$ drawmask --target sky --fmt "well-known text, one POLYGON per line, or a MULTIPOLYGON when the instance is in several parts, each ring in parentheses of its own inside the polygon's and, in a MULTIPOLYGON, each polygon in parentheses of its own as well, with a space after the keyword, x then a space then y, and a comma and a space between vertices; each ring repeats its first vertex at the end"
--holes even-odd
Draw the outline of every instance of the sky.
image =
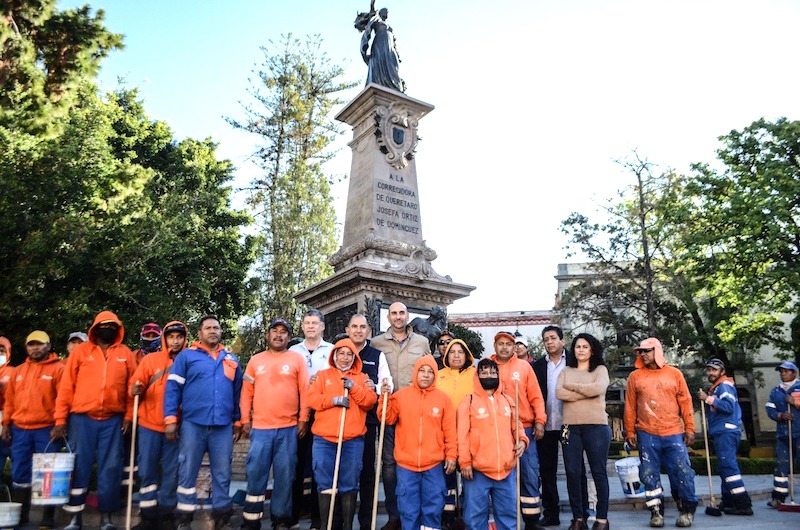
MULTIPOLYGON (((793 0, 461 0, 388 0, 375 5, 388 8, 402 61, 400 73, 407 85, 407 94, 437 107, 419 122, 420 141, 416 155, 423 238, 439 254, 433 269, 459 283, 477 286, 471 295, 450 305, 449 313, 542 310, 553 308, 558 264, 581 258, 566 259, 566 239, 559 225, 574 210, 601 220, 598 208, 633 181, 616 162, 635 151, 660 168, 688 172, 692 162, 714 163, 719 136, 761 119, 800 118, 800 71, 797 67, 797 29, 800 25, 800 2, 793 0)), ((233 188, 244 187, 257 173, 249 157, 257 139, 226 124, 225 117, 242 118, 254 68, 264 60, 260 49, 290 33, 297 38, 320 34, 327 57, 345 69, 344 79, 359 85, 340 96, 346 103, 362 89, 367 70, 359 54, 360 35, 352 24, 357 12, 369 10, 369 0, 89 0, 91 7, 105 9, 107 28, 124 35, 125 50, 114 52, 104 61, 100 77, 102 89, 113 90, 121 78, 126 86, 138 87, 150 117, 168 122, 177 138, 210 138, 219 143, 218 154, 238 166, 233 188)), ((324 167, 329 175, 345 178, 350 167, 349 130, 333 145, 338 155, 324 167)), ((341 233, 348 185, 344 179, 332 189, 341 233)), ((60 1, 61 9, 88 2, 60 1)))

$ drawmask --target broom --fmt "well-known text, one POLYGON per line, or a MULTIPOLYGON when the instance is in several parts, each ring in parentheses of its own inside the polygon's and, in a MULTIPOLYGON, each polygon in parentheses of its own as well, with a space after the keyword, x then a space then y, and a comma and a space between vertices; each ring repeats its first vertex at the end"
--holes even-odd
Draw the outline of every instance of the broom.
POLYGON ((722 512, 716 505, 714 494, 712 481, 710 459, 708 439, 708 435, 707 433, 708 429, 705 410, 705 403, 701 401, 701 407, 705 447, 705 452, 707 468, 707 473, 709 485, 710 499, 710 505, 706 507, 705 512, 708 515, 716 517, 722 516, 722 512))
MULTIPOLYGON (((792 425, 791 415, 788 420, 788 431, 789 453, 789 459, 790 473, 789 477, 790 491, 790 504, 783 503, 778 507, 778 511, 785 512, 795 512, 800 513, 800 504, 796 504, 794 500, 794 481, 793 468, 792 425)), ((791 408, 789 413, 791 414, 791 408)))

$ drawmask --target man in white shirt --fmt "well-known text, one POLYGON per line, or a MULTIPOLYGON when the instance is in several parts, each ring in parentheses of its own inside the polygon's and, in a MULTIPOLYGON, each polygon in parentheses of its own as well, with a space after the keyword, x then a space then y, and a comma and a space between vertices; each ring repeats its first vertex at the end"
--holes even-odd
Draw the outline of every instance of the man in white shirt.
MULTIPOLYGON (((319 508, 315 495, 316 487, 313 482, 311 461, 313 436, 310 435, 313 418, 313 413, 308 422, 308 429, 309 435, 302 438, 298 441, 298 459, 295 480, 293 485, 292 498, 293 503, 292 526, 298 523, 299 515, 305 506, 311 514, 311 529, 317 529, 321 528, 319 508)), ((304 340, 288 349, 303 356, 307 363, 309 375, 314 376, 318 371, 329 367, 328 361, 333 345, 322 338, 325 326, 323 313, 316 309, 311 309, 304 314, 301 326, 304 336, 304 340)))

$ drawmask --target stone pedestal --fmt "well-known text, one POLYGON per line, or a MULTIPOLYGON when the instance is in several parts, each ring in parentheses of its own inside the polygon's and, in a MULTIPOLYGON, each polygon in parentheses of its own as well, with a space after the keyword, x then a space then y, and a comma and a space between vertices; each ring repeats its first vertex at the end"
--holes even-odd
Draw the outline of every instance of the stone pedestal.
POLYGON ((337 115, 336 119, 352 126, 353 138, 349 144, 353 152, 342 246, 329 260, 335 271, 332 276, 294 295, 298 302, 318 309, 326 315, 326 338, 341 332, 352 314, 359 312, 366 314, 375 333, 387 324, 380 319, 380 311, 396 300, 404 302, 412 312, 426 313, 434 306, 446 307, 454 301, 468 295, 475 287, 454 283, 450 277, 438 274, 430 264, 438 255, 423 241, 416 167, 414 156, 418 138, 417 128, 420 119, 433 110, 434 106, 382 86, 370 84, 337 115))

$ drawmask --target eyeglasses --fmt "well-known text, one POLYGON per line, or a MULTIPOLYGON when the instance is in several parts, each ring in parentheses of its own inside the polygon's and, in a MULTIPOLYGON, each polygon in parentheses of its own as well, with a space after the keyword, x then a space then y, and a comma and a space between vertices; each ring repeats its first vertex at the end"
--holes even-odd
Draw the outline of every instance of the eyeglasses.
POLYGON ((452 343, 452 339, 448 340, 439 340, 437 343, 437 345, 442 346, 448 345, 451 341, 452 343))
POLYGON ((644 353, 649 353, 654 351, 655 349, 656 348, 651 348, 641 349, 642 348, 638 349, 635 351, 639 354, 644 353))

